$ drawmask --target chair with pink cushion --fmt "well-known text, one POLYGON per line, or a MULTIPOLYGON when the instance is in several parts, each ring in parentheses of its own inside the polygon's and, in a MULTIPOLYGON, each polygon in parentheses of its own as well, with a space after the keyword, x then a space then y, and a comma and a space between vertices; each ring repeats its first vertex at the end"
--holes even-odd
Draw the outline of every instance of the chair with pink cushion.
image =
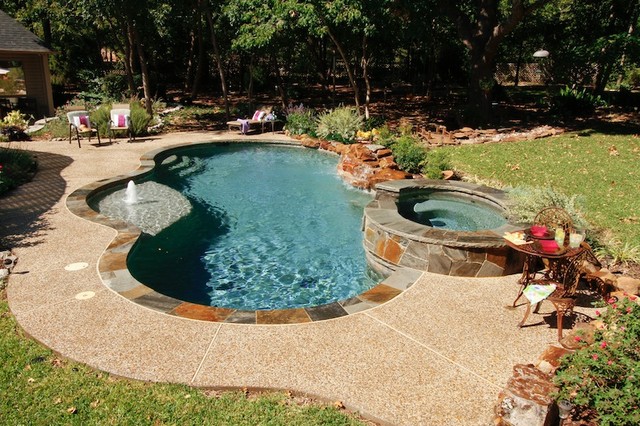
POLYGON ((132 134, 130 125, 130 121, 131 113, 130 108, 128 104, 114 104, 110 112, 110 117, 108 125, 108 132, 110 143, 113 136, 114 138, 114 132, 125 132, 128 136, 130 143, 132 139, 132 134))
POLYGON ((96 133, 98 140, 98 144, 101 145, 101 141, 99 133, 97 129, 92 127, 90 119, 89 112, 85 110, 70 110, 67 114, 69 125, 69 143, 71 143, 72 133, 75 131, 79 147, 81 147, 80 136, 88 136, 89 144, 91 140, 92 133, 96 133))

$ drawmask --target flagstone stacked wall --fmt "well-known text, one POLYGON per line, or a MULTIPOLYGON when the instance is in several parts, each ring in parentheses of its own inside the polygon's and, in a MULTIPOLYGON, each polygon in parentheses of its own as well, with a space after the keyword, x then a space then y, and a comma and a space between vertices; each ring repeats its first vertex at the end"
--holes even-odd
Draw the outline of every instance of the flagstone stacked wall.
POLYGON ((386 182, 378 185, 376 199, 365 208, 363 228, 364 233, 363 242, 368 261, 375 270, 387 275, 399 267, 406 267, 446 275, 480 277, 502 276, 522 271, 523 257, 506 245, 502 237, 503 232, 514 227, 511 223, 494 230, 464 231, 455 231, 434 228, 405 219, 398 212, 397 201, 401 192, 435 188, 459 193, 464 196, 488 198, 497 205, 501 205, 505 200, 505 195, 500 191, 482 186, 450 181, 435 181, 422 179, 386 182))

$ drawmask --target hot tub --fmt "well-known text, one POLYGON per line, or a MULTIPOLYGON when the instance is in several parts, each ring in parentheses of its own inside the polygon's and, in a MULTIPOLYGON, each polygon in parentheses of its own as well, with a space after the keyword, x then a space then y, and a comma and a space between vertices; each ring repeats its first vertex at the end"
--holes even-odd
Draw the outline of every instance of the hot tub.
POLYGON ((506 216, 506 194, 502 191, 484 186, 460 182, 422 179, 384 182, 376 186, 376 198, 366 206, 364 213, 364 244, 367 260, 374 269, 383 274, 390 274, 399 267, 406 267, 445 275, 483 277, 507 275, 521 271, 523 258, 507 246, 502 238, 503 232, 518 229, 516 225, 509 223, 506 216))

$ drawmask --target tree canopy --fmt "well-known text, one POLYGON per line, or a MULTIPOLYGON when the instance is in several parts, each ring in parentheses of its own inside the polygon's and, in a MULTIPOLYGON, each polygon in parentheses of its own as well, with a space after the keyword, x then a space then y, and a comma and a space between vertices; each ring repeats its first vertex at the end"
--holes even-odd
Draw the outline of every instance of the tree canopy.
POLYGON ((166 96, 166 89, 181 90, 184 97, 195 98, 202 92, 215 93, 227 99, 229 92, 246 93, 251 99, 256 92, 271 93, 284 107, 292 99, 297 100, 296 87, 318 85, 329 99, 334 82, 351 87, 353 103, 366 116, 373 90, 406 84, 412 91, 429 94, 434 87, 466 87, 470 112, 484 120, 490 111, 497 64, 533 62, 533 50, 543 48, 551 53, 545 64, 554 84, 590 86, 598 93, 609 87, 632 88, 640 84, 640 41, 637 30, 640 17, 640 4, 635 0, 453 0, 261 0, 185 0, 142 0, 134 3, 121 0, 17 0, 0 0, 0 8, 21 22, 48 43, 56 53, 50 60, 54 83, 74 86, 85 92, 105 92, 115 96, 138 96, 147 100, 148 109, 153 98, 166 96))

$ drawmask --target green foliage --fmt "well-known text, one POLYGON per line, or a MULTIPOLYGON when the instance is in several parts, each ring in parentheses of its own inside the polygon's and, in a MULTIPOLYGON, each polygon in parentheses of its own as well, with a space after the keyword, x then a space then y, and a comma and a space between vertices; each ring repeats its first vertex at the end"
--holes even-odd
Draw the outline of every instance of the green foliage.
POLYGON ((450 159, 448 153, 443 149, 439 149, 431 149, 426 152, 426 156, 421 164, 421 174, 430 179, 442 179, 442 171, 451 169, 450 159))
POLYGON ((0 195, 18 186, 31 180, 37 169, 37 161, 31 154, 26 151, 22 150, 0 147, 0 195))
POLYGON ((448 148, 455 169, 467 175, 476 175, 489 180, 498 181, 509 187, 523 186, 551 188, 556 192, 575 196, 585 217, 595 230, 610 229, 614 238, 636 245, 640 244, 640 228, 637 223, 640 213, 640 197, 636 197, 638 165, 640 158, 640 140, 632 135, 612 135, 592 131, 579 134, 572 133, 531 141, 463 146, 448 148))
POLYGON ((631 242, 622 242, 616 239, 602 242, 602 245, 596 248, 595 252, 598 257, 610 257, 613 264, 621 264, 625 265, 631 262, 636 263, 640 263, 640 245, 629 243, 631 242))
POLYGON ((586 116, 594 113, 596 108, 601 106, 605 106, 606 104, 600 96, 594 95, 585 89, 579 90, 568 87, 563 87, 557 95, 552 98, 552 103, 551 108, 552 112, 567 116, 586 116))
POLYGON ((549 187, 519 186, 508 190, 510 200, 508 210, 509 215, 516 221, 526 223, 532 223, 538 212, 545 208, 554 206, 564 209, 571 217, 575 226, 584 229, 588 229, 588 224, 583 215, 580 197, 577 195, 568 196, 549 187))
POLYGON ((388 125, 384 125, 378 128, 377 127, 378 132, 378 136, 376 140, 377 143, 384 146, 388 148, 392 147, 392 146, 396 139, 395 135, 388 125))
POLYGON ((11 128, 15 129, 19 131, 23 131, 27 129, 28 123, 24 114, 17 110, 13 110, 8 113, 3 119, 0 123, 0 128, 4 129, 11 128))
POLYGON ((561 363, 554 380, 559 389, 556 398, 560 400, 567 400, 582 409, 596 410, 598 423, 602 426, 628 426, 640 424, 640 345, 640 307, 635 301, 625 298, 619 301, 611 299, 600 315, 604 328, 596 330, 593 344, 584 347, 562 358, 561 363))
POLYGON ((397 138, 391 147, 396 163, 405 171, 411 173, 419 173, 424 162, 427 156, 427 151, 416 138, 410 135, 405 135, 397 138))
POLYGON ((364 121, 362 130, 366 131, 370 131, 376 128, 383 127, 385 124, 385 119, 379 116, 370 116, 370 118, 365 120, 364 121))
POLYGON ((292 135, 299 135, 306 134, 312 136, 316 136, 317 125, 315 112, 311 109, 306 108, 301 104, 297 106, 290 105, 286 111, 286 128, 292 135))
POLYGON ((144 107, 138 102, 132 102, 130 113, 131 111, 130 121, 129 125, 134 136, 139 136, 148 134, 148 128, 150 121, 151 123, 152 118, 146 111, 144 107))
POLYGON ((265 393, 248 398, 244 392, 213 392, 176 384, 155 384, 116 378, 78 363, 64 360, 41 345, 23 336, 4 299, 0 293, 0 402, 3 424, 56 425, 70 424, 81 425, 186 425, 190 424, 231 425, 354 425, 364 424, 354 417, 333 407, 316 404, 297 404, 294 399, 283 393, 265 393))
POLYGON ((353 107, 340 107, 324 113, 319 116, 317 120, 317 128, 316 132, 319 137, 330 140, 333 140, 349 144, 355 142, 356 132, 362 128, 363 122, 362 118, 353 107))
POLYGON ((111 104, 104 104, 93 110, 90 114, 90 119, 93 127, 97 129, 101 136, 107 136, 110 117, 111 104))

